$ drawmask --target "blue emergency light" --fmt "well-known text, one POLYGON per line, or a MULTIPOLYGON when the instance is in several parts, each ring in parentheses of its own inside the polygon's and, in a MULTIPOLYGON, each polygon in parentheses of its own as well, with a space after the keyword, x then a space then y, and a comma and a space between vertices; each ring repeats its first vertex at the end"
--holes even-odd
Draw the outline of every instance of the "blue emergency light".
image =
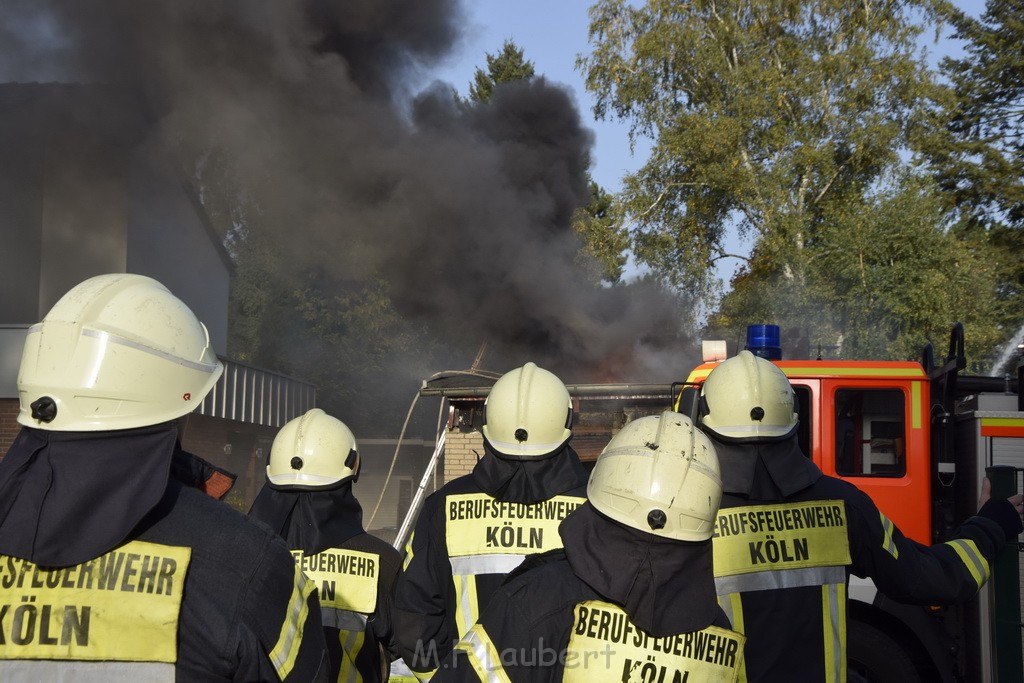
POLYGON ((771 324, 760 324, 758 325, 748 325, 747 330, 747 339, 745 349, 757 356, 771 360, 781 360, 782 354, 780 326, 771 324))

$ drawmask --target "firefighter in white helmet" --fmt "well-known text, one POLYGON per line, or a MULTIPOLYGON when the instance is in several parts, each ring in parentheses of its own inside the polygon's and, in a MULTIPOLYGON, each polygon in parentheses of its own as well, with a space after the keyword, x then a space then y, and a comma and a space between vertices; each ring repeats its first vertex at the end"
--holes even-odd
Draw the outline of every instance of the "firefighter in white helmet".
POLYGON ((735 681, 742 657, 743 637, 732 630, 714 595, 711 537, 721 494, 718 463, 712 443, 682 414, 668 412, 631 421, 611 439, 597 461, 588 483, 588 501, 558 527, 565 548, 530 558, 507 578, 475 625, 456 647, 456 654, 436 676, 439 681, 637 681, 735 681))
POLYGON ((326 654, 315 595, 280 538, 171 474, 177 435, 176 420, 197 407, 223 372, 203 325, 185 305, 157 281, 139 275, 113 274, 89 278, 66 293, 40 322, 28 330, 18 377, 21 431, 0 465, 0 583, 11 614, 3 619, 0 647, 0 680, 163 680, 308 681, 326 673, 326 654))
POLYGON ((798 421, 794 390, 782 370, 770 361, 745 351, 713 368, 703 385, 700 398, 701 426, 715 444, 722 468, 723 496, 714 543, 716 583, 720 602, 746 638, 744 681, 846 681, 848 673, 846 665, 846 597, 849 574, 873 578, 878 589, 895 600, 922 604, 945 604, 972 598, 989 575, 989 564, 1000 545, 1021 533, 1020 496, 988 502, 959 529, 954 540, 928 547, 910 540, 853 484, 824 474, 801 452, 797 432, 798 421))
POLYGON ((344 423, 320 409, 313 409, 284 425, 274 439, 267 469, 267 482, 256 498, 249 515, 266 524, 284 538, 297 563, 317 586, 330 662, 332 681, 385 681, 388 677, 392 633, 390 613, 392 592, 401 564, 401 555, 394 547, 363 530, 362 509, 351 488, 360 472, 361 456, 354 435, 344 423))
POLYGON ((573 401, 559 377, 531 362, 499 377, 485 400, 483 422, 484 454, 471 473, 453 480, 426 499, 406 551, 405 567, 396 587, 395 618, 396 637, 404 660, 418 677, 426 680, 473 624, 504 577, 527 556, 561 546, 556 525, 584 501, 587 473, 570 444, 573 401))

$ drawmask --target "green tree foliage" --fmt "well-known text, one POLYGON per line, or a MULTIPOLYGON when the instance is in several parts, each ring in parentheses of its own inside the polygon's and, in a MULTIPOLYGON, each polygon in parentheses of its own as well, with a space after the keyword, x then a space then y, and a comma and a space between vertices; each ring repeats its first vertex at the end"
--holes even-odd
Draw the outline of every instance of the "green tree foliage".
POLYGON ((596 282, 602 281, 612 284, 620 282, 627 257, 628 236, 624 228, 619 225, 612 216, 613 206, 613 196, 591 179, 589 186, 591 199, 588 206, 578 208, 572 219, 573 229, 582 237, 585 246, 581 251, 577 260, 580 267, 590 270, 590 278, 596 282))
POLYGON ((917 50, 917 42, 927 22, 938 21, 939 1, 851 3, 838 0, 674 0, 599 0, 590 11, 592 54, 579 60, 589 90, 596 96, 595 114, 627 120, 633 138, 648 137, 652 142, 649 160, 624 182, 621 214, 637 259, 674 286, 715 302, 714 263, 727 255, 726 238, 729 228, 751 237, 754 250, 711 323, 736 332, 747 323, 772 322, 809 329, 816 340, 841 354, 904 357, 920 341, 961 317, 964 303, 992 312, 981 282, 992 283, 984 245, 951 231, 933 186, 905 172, 915 143, 935 120, 933 102, 942 100, 944 89, 917 50))
POLYGON ((344 408, 348 420, 366 430, 380 427, 382 415, 395 430, 401 426, 401 418, 418 389, 417 385, 397 386, 382 382, 380 378, 393 376, 393 368, 416 362, 421 363, 417 376, 427 376, 433 354, 432 337, 426 330, 416 328, 397 312, 389 296, 387 283, 381 277, 358 283, 329 283, 310 277, 303 288, 287 292, 285 296, 294 306, 296 328, 302 332, 305 345, 300 355, 292 354, 292 363, 300 376, 317 377, 319 386, 318 399, 325 410, 344 408))
POLYGON ((961 230, 972 234, 972 239, 989 241, 997 274, 996 291, 998 298, 997 318, 1005 341, 1018 334, 1024 318, 1024 264, 1020 257, 1024 250, 1024 49, 1024 3, 1019 0, 989 0, 978 19, 954 10, 950 20, 955 29, 954 38, 964 41, 964 57, 943 59, 942 70, 953 86, 951 96, 940 102, 938 131, 927 142, 926 152, 940 184, 958 215, 962 217, 961 230))
POLYGON ((707 287, 709 268, 722 255, 726 227, 734 221, 742 231, 753 231, 779 269, 801 274, 800 252, 826 203, 862 194, 887 164, 894 163, 931 83, 924 66, 911 55, 919 30, 902 15, 905 3, 781 2, 771 0, 711 1, 650 0, 637 8, 624 0, 602 0, 592 7, 590 32, 596 46, 592 56, 582 61, 588 87, 597 97, 596 113, 628 119, 633 134, 653 137, 650 160, 625 183, 626 217, 634 222, 633 239, 638 258, 677 283, 707 287))
POLYGON ((250 238, 240 243, 231 293, 231 354, 232 358, 313 382, 318 387, 318 405, 330 414, 343 415, 346 423, 356 432, 370 433, 384 425, 400 427, 404 414, 417 388, 415 382, 403 387, 380 379, 394 377, 396 367, 408 367, 412 361, 422 364, 412 376, 426 376, 438 350, 428 330, 418 328, 398 314, 389 296, 387 283, 380 277, 357 281, 339 281, 309 267, 296 269, 283 263, 271 237, 250 238))
POLYGON ((533 62, 524 59, 524 52, 512 40, 506 40, 500 52, 496 54, 486 53, 487 71, 477 67, 474 75, 474 79, 469 88, 469 99, 474 102, 481 103, 490 102, 494 87, 498 84, 519 80, 527 80, 534 77, 535 73, 533 62))
POLYGON ((948 136, 930 151, 937 159, 940 180, 944 188, 953 194, 958 207, 965 210, 973 223, 988 226, 1004 224, 1016 228, 1024 227, 1024 73, 1024 3, 1020 0, 989 0, 981 17, 977 20, 960 11, 954 11, 950 18, 956 30, 952 37, 964 41, 964 58, 944 58, 941 68, 953 83, 954 97, 948 105, 948 136))
POLYGON ((277 228, 274 217, 265 212, 259 200, 260 193, 240 185, 229 156, 215 149, 203 156, 195 171, 200 195, 212 223, 222 237, 234 265, 229 302, 228 356, 236 361, 270 369, 313 383, 317 388, 318 406, 342 419, 357 433, 372 434, 383 426, 399 429, 418 385, 414 380, 406 386, 395 386, 396 368, 409 368, 411 378, 429 375, 440 350, 429 330, 419 328, 399 315, 389 295, 387 282, 377 274, 344 280, 329 275, 294 244, 294 235, 277 228))
POLYGON ((945 201, 929 178, 906 175, 890 180, 889 189, 857 206, 833 207, 816 234, 814 244, 808 248, 808 279, 814 285, 796 293, 792 282, 776 273, 759 271, 760 259, 756 251, 748 269, 734 280, 732 291, 710 323, 722 337, 741 339, 744 326, 752 322, 781 320, 807 333, 812 354, 822 345, 823 357, 916 359, 927 341, 943 344, 954 321, 962 321, 968 331, 973 370, 983 370, 987 359, 984 352, 997 346, 1004 338, 997 325, 996 300, 984 293, 993 291, 998 276, 990 245, 984 240, 967 238, 944 228, 945 201))

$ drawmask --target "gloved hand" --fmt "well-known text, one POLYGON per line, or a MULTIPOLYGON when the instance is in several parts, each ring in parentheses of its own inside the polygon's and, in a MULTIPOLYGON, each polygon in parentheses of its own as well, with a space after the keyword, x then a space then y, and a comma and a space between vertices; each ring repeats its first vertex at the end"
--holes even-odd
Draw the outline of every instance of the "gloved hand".
POLYGON ((981 493, 979 500, 979 508, 978 515, 992 520, 999 524, 1006 535, 1006 542, 1014 540, 1024 529, 1024 495, 1017 494, 1004 500, 991 500, 991 482, 987 477, 983 479, 981 493))

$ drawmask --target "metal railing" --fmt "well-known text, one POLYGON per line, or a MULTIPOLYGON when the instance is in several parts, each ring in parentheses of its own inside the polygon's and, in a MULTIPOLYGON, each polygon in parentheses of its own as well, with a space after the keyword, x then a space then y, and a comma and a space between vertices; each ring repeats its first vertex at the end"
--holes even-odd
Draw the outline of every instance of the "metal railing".
POLYGON ((281 427, 290 420, 303 414, 316 406, 316 387, 311 383, 263 369, 228 360, 221 359, 225 367, 223 374, 197 410, 197 414, 274 427, 281 427))

